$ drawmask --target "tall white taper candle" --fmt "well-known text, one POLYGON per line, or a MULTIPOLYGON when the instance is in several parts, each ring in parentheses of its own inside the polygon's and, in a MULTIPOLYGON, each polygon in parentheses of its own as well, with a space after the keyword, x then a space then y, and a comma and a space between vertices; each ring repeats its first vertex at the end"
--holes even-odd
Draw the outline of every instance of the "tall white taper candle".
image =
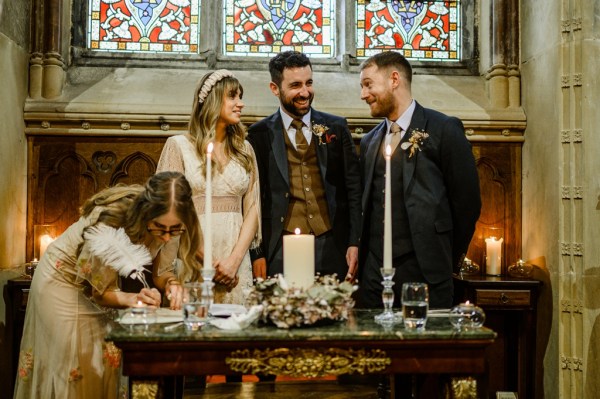
POLYGON ((385 197, 384 206, 384 237, 383 260, 383 266, 384 270, 389 271, 392 269, 392 222, 391 199, 391 147, 388 143, 385 148, 385 160, 386 164, 385 173, 385 188, 384 193, 385 197))
POLYGON ((213 268, 212 261, 212 159, 213 143, 210 142, 207 147, 206 162, 206 176, 205 199, 205 215, 204 238, 204 270, 210 270, 213 268))

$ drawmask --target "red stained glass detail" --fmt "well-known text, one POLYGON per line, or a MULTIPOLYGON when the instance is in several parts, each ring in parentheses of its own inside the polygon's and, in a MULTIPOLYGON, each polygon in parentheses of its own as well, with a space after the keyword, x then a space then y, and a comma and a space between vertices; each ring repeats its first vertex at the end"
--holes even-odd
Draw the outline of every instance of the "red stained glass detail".
MULTIPOLYGON (((182 25, 189 28, 190 24, 190 12, 191 6, 181 7, 175 5, 167 1, 165 6, 160 14, 159 19, 166 17, 170 13, 178 13, 182 22, 175 20, 166 22, 170 28, 176 31, 181 31, 182 25)), ((106 40, 109 30, 100 27, 99 31, 100 35, 100 41, 125 42, 139 42, 142 37, 142 33, 134 23, 129 23, 128 31, 130 32, 132 38, 114 37, 106 40)), ((122 0, 111 4, 100 2, 100 21, 101 25, 105 23, 111 6, 113 10, 119 9, 124 14, 133 19, 125 0, 122 0)), ((161 32, 161 25, 153 27, 149 33, 148 38, 151 43, 169 43, 176 44, 180 43, 175 36, 169 40, 159 39, 159 35, 161 32)), ((123 22, 117 18, 113 18, 109 21, 109 25, 113 28, 119 27, 123 22)), ((190 30, 188 29, 183 35, 184 43, 190 43, 190 30)))

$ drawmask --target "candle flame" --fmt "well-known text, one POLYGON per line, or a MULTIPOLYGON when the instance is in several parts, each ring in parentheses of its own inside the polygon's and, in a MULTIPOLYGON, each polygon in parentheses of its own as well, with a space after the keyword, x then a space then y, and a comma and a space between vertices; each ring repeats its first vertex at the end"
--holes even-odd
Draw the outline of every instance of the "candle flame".
POLYGON ((388 144, 385 149, 386 156, 391 156, 392 151, 391 147, 392 146, 388 144))
POLYGON ((295 232, 296 235, 299 235, 301 232, 299 228, 296 228, 294 232, 295 232))
POLYGON ((213 150, 213 143, 211 142, 209 142, 207 148, 207 154, 211 154, 213 150))
POLYGON ((143 306, 143 302, 140 300, 137 301, 137 306, 142 307, 143 306))
POLYGON ((470 302, 468 299, 465 303, 465 305, 469 305, 470 303, 470 302))

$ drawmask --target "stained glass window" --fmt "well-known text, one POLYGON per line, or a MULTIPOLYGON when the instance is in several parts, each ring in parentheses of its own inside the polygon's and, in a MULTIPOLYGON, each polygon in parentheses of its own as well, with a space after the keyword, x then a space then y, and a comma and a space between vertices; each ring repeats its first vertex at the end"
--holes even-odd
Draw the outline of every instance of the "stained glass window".
POLYGON ((368 0, 356 0, 356 31, 357 57, 364 58, 383 51, 394 50, 401 52, 406 58, 422 61, 460 61, 461 24, 460 13, 460 0, 448 1, 368 0))
POLYGON ((89 0, 88 27, 88 48, 93 50, 164 53, 198 53, 200 0, 89 0))
POLYGON ((225 0, 224 15, 224 54, 228 55, 249 56, 271 56, 282 51, 291 50, 301 51, 314 57, 333 57, 335 48, 334 44, 335 36, 335 0, 225 0))

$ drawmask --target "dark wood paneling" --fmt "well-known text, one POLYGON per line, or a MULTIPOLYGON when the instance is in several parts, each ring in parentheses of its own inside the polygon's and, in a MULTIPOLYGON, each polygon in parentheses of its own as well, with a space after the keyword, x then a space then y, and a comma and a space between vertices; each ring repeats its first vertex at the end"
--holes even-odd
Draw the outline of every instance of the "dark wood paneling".
POLYGON ((106 137, 29 137, 29 181, 27 258, 31 259, 34 253, 33 244, 33 226, 37 224, 49 224, 54 226, 58 235, 78 218, 80 205, 93 194, 104 188, 120 183, 128 184, 143 183, 154 173, 164 143, 166 138, 128 137, 124 138, 106 137))
MULTIPOLYGON (((31 259, 33 255, 33 226, 37 224, 53 224, 58 235, 78 218, 78 209, 85 199, 103 188, 120 183, 143 183, 155 170, 165 138, 131 137, 120 138, 110 137, 82 137, 78 136, 50 137, 34 136, 29 138, 29 185, 27 258, 31 259)), ((502 269, 505 275, 507 265, 517 260, 521 255, 521 143, 474 142, 473 147, 480 179, 482 200, 482 212, 467 256, 480 265, 484 274, 484 239, 492 227, 499 228, 504 239, 502 269)))
POLYGON ((504 240, 502 262, 502 274, 506 275, 507 266, 521 258, 521 143, 486 143, 473 143, 473 149, 479 174, 482 204, 482 210, 467 256, 481 266, 482 275, 485 271, 484 253, 485 245, 484 239, 489 236, 492 229, 498 229, 504 240))

